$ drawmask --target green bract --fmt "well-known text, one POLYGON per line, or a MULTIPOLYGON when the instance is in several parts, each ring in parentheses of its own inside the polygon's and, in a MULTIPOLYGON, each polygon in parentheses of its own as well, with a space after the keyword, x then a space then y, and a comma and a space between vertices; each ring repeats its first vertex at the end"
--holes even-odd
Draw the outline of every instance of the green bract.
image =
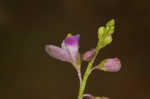
POLYGON ((103 62, 102 60, 98 66, 100 67, 98 68, 102 70, 103 68, 104 70, 104 64, 106 61, 106 59, 103 60, 103 62))

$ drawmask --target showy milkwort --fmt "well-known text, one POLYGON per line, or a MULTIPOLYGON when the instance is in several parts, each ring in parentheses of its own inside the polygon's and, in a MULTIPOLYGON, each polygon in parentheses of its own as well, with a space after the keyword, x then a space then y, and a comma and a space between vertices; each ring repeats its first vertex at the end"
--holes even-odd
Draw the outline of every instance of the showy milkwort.
POLYGON ((80 61, 79 46, 80 34, 74 35, 74 36, 70 33, 69 32, 67 36, 62 42, 61 47, 58 47, 54 45, 46 45, 45 48, 46 52, 51 56, 62 61, 68 62, 72 64, 73 64, 73 65, 76 69, 80 69, 80 61))

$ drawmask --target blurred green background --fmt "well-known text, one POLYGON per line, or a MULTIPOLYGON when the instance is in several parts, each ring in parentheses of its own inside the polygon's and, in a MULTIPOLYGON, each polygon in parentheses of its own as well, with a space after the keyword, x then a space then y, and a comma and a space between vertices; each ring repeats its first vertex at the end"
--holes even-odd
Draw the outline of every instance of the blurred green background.
MULTIPOLYGON (((150 68, 149 64, 150 54, 149 40, 150 34, 150 8, 149 6, 150 2, 145 0, 75 0, 0 0, 0 7, 0 51, 1 55, 0 60, 0 98, 3 99, 77 99, 79 82, 75 70, 69 63, 62 62, 52 58, 47 55, 44 50, 44 44, 52 44, 60 46, 62 41, 68 32, 75 34, 79 32, 81 36, 80 45, 80 52, 82 53, 87 50, 96 46, 97 38, 97 28, 102 25, 103 25, 109 20, 113 18, 116 20, 116 26, 115 33, 113 36, 113 43, 102 50, 96 60, 97 63, 104 58, 115 57, 119 57, 122 61, 122 68, 120 72, 116 73, 112 73, 96 71, 90 76, 86 90, 87 92, 97 96, 107 96, 113 99, 150 99, 150 68)), ((87 63, 83 63, 82 71, 85 70, 87 63)))

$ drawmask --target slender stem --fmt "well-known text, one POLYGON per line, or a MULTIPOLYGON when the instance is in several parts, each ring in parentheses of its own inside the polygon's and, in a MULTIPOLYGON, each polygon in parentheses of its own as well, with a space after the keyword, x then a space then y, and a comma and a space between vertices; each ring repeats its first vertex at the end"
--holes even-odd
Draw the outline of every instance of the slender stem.
POLYGON ((92 72, 97 69, 100 69, 98 68, 100 67, 96 66, 92 68, 91 71, 92 72))
POLYGON ((83 98, 85 97, 89 97, 89 99, 95 99, 93 98, 95 97, 90 94, 85 94, 84 93, 83 98))
POLYGON ((87 81, 88 78, 91 73, 91 70, 93 66, 94 60, 95 62, 96 57, 101 49, 102 48, 102 44, 100 42, 98 45, 98 48, 96 48, 96 53, 92 60, 90 61, 84 74, 82 82, 80 85, 78 97, 78 99, 82 99, 85 89, 87 81))
POLYGON ((96 58, 97 54, 96 54, 89 64, 88 65, 88 66, 84 74, 82 84, 81 82, 79 92, 78 99, 82 99, 82 97, 84 93, 85 88, 87 80, 91 72, 90 71, 94 62, 96 58))
POLYGON ((81 85, 82 81, 81 70, 80 69, 77 71, 78 75, 78 77, 81 85))

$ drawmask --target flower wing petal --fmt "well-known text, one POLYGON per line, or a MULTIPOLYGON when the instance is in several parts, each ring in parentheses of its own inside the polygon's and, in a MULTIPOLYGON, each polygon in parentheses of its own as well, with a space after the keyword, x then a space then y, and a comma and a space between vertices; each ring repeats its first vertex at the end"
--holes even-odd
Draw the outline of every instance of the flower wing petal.
POLYGON ((46 45, 45 47, 45 51, 51 56, 59 60, 67 62, 72 62, 71 58, 69 54, 65 49, 52 45, 46 45))

